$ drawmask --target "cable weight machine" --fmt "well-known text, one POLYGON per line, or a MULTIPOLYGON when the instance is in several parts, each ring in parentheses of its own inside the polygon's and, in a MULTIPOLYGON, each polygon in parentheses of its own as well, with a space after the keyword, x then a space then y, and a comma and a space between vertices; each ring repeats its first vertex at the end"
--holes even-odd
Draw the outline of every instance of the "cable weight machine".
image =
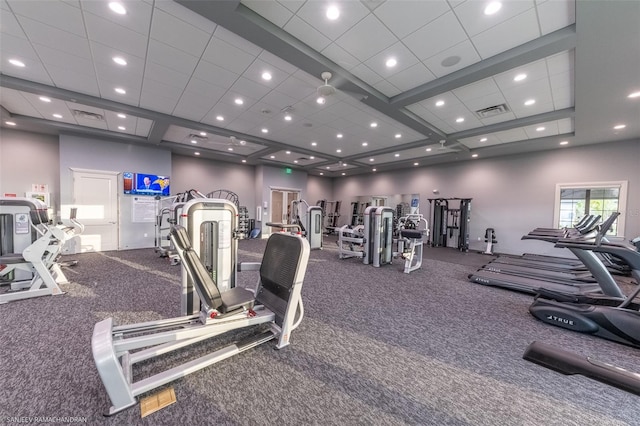
POLYGON ((434 199, 428 199, 431 217, 431 240, 430 242, 432 247, 454 247, 461 251, 468 251, 469 247, 469 228, 471 205, 472 198, 436 198, 434 199))

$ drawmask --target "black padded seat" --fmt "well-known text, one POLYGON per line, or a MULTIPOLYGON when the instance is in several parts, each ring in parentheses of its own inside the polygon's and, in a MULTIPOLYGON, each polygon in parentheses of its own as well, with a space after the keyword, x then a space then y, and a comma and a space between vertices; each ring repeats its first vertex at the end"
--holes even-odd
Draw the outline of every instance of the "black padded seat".
POLYGON ((422 231, 416 230, 402 229, 404 230, 401 230, 401 236, 404 238, 417 239, 421 239, 423 235, 422 231))
POLYGON ((224 313, 233 311, 239 309, 243 309, 248 310, 253 308, 255 301, 255 297, 253 292, 241 287, 235 287, 222 293, 221 294, 222 302, 221 311, 224 313))
POLYGON ((8 253, 1 256, 0 257, 0 264, 14 264, 25 263, 26 261, 22 255, 23 254, 17 253, 8 253))

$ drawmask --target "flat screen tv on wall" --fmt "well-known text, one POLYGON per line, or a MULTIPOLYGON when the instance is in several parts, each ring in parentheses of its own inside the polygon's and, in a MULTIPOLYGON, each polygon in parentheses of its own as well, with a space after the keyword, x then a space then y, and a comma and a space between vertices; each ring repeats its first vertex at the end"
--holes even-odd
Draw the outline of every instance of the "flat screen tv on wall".
POLYGON ((123 172, 123 186, 125 194, 136 195, 161 196, 170 196, 170 178, 167 176, 162 176, 153 174, 145 173, 123 172))

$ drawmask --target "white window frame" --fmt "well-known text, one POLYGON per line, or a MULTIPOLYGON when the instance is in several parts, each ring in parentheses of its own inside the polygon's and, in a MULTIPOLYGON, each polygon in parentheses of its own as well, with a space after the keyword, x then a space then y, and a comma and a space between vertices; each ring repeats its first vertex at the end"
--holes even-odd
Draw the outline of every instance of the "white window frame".
MULTIPOLYGON (((605 182, 589 182, 567 183, 560 183, 556 184, 554 210, 554 216, 553 223, 556 228, 559 227, 560 215, 560 198, 561 190, 566 189, 583 189, 606 188, 619 188, 618 209, 621 214, 617 219, 617 233, 616 237, 624 238, 626 205, 627 203, 627 194, 628 181, 607 181, 605 182)), ((606 218, 602 218, 604 221, 606 218)))

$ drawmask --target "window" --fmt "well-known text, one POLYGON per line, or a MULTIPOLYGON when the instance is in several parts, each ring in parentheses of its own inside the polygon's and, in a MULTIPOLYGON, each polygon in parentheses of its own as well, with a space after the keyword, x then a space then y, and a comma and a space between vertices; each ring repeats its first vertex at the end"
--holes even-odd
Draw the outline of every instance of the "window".
POLYGON ((622 237, 624 233, 624 213, 626 208, 627 186, 627 181, 582 183, 568 184, 556 184, 554 223, 559 228, 572 226, 584 216, 589 214, 602 216, 603 221, 615 212, 622 212, 607 235, 622 237))

